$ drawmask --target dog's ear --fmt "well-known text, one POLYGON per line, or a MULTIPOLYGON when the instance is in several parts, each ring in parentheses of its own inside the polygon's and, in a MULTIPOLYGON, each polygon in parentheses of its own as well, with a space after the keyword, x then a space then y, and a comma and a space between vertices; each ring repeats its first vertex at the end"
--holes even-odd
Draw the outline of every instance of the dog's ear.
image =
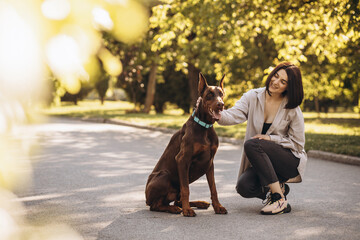
POLYGON ((219 85, 222 90, 224 91, 224 83, 225 73, 220 81, 219 85))
POLYGON ((205 78, 200 71, 199 76, 198 91, 199 96, 201 97, 204 91, 208 86, 207 82, 205 78))

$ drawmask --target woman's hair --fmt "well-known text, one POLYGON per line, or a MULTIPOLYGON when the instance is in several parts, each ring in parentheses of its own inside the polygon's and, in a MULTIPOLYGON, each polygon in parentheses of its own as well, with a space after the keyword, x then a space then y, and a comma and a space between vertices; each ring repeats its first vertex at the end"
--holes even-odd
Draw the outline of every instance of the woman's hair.
POLYGON ((283 96, 287 96, 288 100, 288 104, 284 107, 287 109, 291 109, 295 108, 301 104, 304 96, 301 73, 299 67, 298 67, 293 64, 289 62, 283 62, 279 64, 271 71, 271 72, 267 78, 265 85, 266 85, 266 90, 271 97, 271 94, 269 90, 269 85, 274 74, 277 73, 280 69, 284 69, 286 71, 288 78, 288 84, 287 88, 288 89, 283 92, 283 96))

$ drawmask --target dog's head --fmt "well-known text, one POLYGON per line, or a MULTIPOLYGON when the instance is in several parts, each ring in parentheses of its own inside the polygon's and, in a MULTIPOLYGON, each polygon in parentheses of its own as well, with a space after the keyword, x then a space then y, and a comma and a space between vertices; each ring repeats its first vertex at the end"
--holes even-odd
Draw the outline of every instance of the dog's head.
POLYGON ((223 83, 225 75, 222 78, 220 82, 219 86, 209 86, 204 76, 200 73, 199 74, 199 78, 198 91, 199 95, 202 99, 202 103, 204 110, 208 112, 212 119, 210 120, 214 121, 218 121, 224 108, 224 104, 223 99, 225 94, 224 91, 224 83, 223 83))

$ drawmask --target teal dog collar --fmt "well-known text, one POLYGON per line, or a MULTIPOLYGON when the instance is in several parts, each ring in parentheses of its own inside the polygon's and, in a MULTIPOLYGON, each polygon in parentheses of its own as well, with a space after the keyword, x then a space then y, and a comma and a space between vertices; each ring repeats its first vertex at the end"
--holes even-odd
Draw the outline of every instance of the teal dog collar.
POLYGON ((209 128, 213 126, 213 124, 208 124, 202 121, 197 117, 195 115, 195 111, 193 111, 192 116, 195 122, 199 124, 201 126, 208 129, 209 128))

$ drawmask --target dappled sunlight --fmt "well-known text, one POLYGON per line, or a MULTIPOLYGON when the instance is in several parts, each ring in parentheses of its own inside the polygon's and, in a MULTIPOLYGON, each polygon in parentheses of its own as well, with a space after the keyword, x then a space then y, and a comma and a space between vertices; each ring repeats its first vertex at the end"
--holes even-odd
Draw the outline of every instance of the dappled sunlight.
POLYGON ((240 150, 240 146, 231 144, 224 143, 220 142, 219 149, 220 150, 225 151, 236 150, 234 151, 240 150))
POLYGON ((215 162, 216 160, 215 164, 217 165, 218 164, 234 164, 234 162, 232 161, 220 159, 216 159, 215 162))
MULTIPOLYGON (((40 146, 45 148, 34 157, 37 161, 34 171, 34 189, 22 195, 20 199, 31 212, 30 216, 43 220, 55 213, 58 219, 73 226, 76 230, 92 239, 99 239, 109 233, 120 234, 127 229, 132 229, 130 233, 135 238, 141 238, 140 228, 149 228, 147 237, 155 236, 159 233, 173 235, 182 232, 182 226, 203 236, 220 236, 217 231, 204 232, 197 225, 200 218, 215 229, 223 228, 227 230, 229 222, 237 222, 249 231, 243 234, 245 239, 259 232, 252 226, 262 221, 267 222, 264 232, 272 231, 271 219, 264 218, 258 213, 262 206, 261 200, 245 199, 238 195, 235 190, 236 178, 239 166, 241 147, 229 144, 221 143, 214 160, 216 185, 220 203, 229 210, 229 215, 216 215, 211 205, 207 210, 195 210, 198 216, 193 219, 171 214, 151 212, 145 202, 145 186, 148 177, 171 138, 171 134, 108 124, 99 124, 53 118, 51 123, 36 125, 30 128, 40 146), (49 211, 42 212, 43 206, 49 206, 49 211)), ((352 232, 357 231, 352 223, 360 220, 359 206, 356 201, 358 171, 338 172, 338 164, 330 162, 323 166, 321 161, 314 161, 310 159, 306 179, 302 184, 291 184, 291 191, 289 196, 293 209, 291 214, 276 219, 281 231, 291 232, 292 239, 316 238, 320 232, 322 236, 334 237, 345 231, 352 232), (324 185, 322 180, 328 175, 338 174, 337 184, 350 186, 349 192, 334 185, 324 185), (348 195, 347 201, 353 202, 353 209, 342 209, 343 195, 348 195), (322 232, 322 229, 335 223, 341 219, 342 223, 329 232, 322 232), (353 180, 349 183, 344 173, 353 180), (319 171, 325 165, 326 169, 319 171)), ((209 188, 205 175, 190 185, 190 200, 211 201, 209 188)), ((341 166, 349 170, 353 170, 353 166, 341 166)))
MULTIPOLYGON (((38 123, 39 117, 34 114, 35 110, 53 100, 58 105, 64 93, 77 94, 100 81, 99 75, 107 75, 102 80, 111 82, 110 87, 120 87, 122 79, 128 88, 131 79, 144 90, 146 86, 146 76, 141 80, 139 75, 148 73, 148 63, 157 63, 157 83, 170 81, 161 78, 162 72, 168 70, 165 62, 176 63, 176 71, 181 69, 191 77, 191 66, 207 74, 220 76, 220 72, 228 72, 226 86, 229 99, 261 83, 263 68, 288 58, 302 67, 306 99, 305 108, 314 101, 322 106, 325 99, 335 100, 335 104, 354 107, 354 111, 359 111, 356 56, 359 34, 356 29, 358 19, 356 1, 331 1, 328 9, 325 1, 299 1, 291 4, 259 1, 244 4, 245 1, 182 1, 108 0, 0 0, 0 240, 53 239, 110 239, 109 231, 119 238, 129 234, 127 239, 173 239, 180 235, 185 239, 197 237, 202 238, 222 239, 227 231, 231 239, 262 239, 271 232, 273 238, 304 239, 341 239, 348 233, 360 239, 358 225, 360 219, 359 186, 359 168, 309 159, 307 177, 301 185, 292 185, 289 197, 293 209, 291 214, 274 218, 264 218, 257 214, 262 205, 260 200, 241 198, 234 189, 240 162, 241 146, 221 143, 214 160, 216 185, 220 201, 229 211, 228 215, 215 215, 212 207, 206 210, 197 210, 198 218, 184 218, 180 215, 150 212, 145 203, 145 185, 148 177, 169 142, 171 135, 159 132, 112 125, 60 119, 48 119, 51 123, 38 123), (132 66, 140 71, 129 78, 132 66), (149 14, 151 14, 151 30, 149 31, 149 14)), ((359 114, 346 116, 331 112, 331 119, 320 119, 316 116, 305 116, 308 145, 317 147, 316 143, 321 143, 337 151, 344 150, 345 154, 358 152, 359 114), (351 142, 341 138, 351 136, 351 142)), ((134 104, 113 102, 98 110, 93 106, 81 109, 77 106, 48 111, 59 115, 70 109, 67 115, 103 119, 117 117, 134 123, 149 124, 179 128, 189 115, 177 111, 175 120, 163 114, 160 121, 153 109, 150 115, 126 113, 134 104)), ((190 198, 196 200, 210 200, 210 193, 206 176, 191 184, 190 198)), ((216 131, 228 136, 243 137, 245 133, 245 123, 234 128, 216 126, 216 131)), ((139 104, 145 92, 141 92, 132 98, 139 104)))
MULTIPOLYGON (((36 159, 34 182, 35 190, 20 196, 20 200, 29 208, 33 209, 33 214, 40 211, 39 206, 55 204, 62 207, 56 213, 63 218, 80 232, 86 232, 89 226, 101 230, 120 214, 132 208, 137 209, 147 209, 145 202, 145 187, 147 178, 170 140, 171 134, 166 134, 154 131, 142 130, 115 125, 91 123, 61 119, 52 119, 52 123, 34 125, 27 130, 35 136, 36 141, 44 149, 31 158, 36 159), (36 186, 43 186, 37 190, 36 186), (86 218, 87 225, 83 223, 86 218), (96 204, 97 208, 92 208, 96 204)), ((221 186, 227 181, 227 172, 232 170, 232 166, 224 155, 216 165, 215 176, 220 197, 232 197, 233 188, 221 186), (229 191, 224 195, 224 191, 229 191)), ((191 185, 191 199, 210 201, 210 193, 206 177, 204 176, 191 185)), ((231 147, 227 146, 219 155, 233 154, 231 147)))
POLYGON ((103 201, 106 202, 119 202, 126 201, 124 202, 139 201, 143 201, 144 199, 144 193, 145 187, 141 190, 143 191, 134 191, 128 192, 121 194, 107 195, 109 196, 104 197, 103 201))
MULTIPOLYGON (((329 133, 336 135, 360 135, 360 125, 359 127, 360 120, 355 120, 354 118, 354 126, 348 126, 346 125, 350 125, 345 122, 340 125, 333 122, 333 123, 324 124, 320 127, 319 124, 315 122, 310 122, 305 124, 305 129, 306 133, 330 134, 329 133)), ((349 119, 348 122, 350 121, 349 119)))
MULTIPOLYGON (((105 227, 99 219, 104 219, 104 224, 108 224, 110 216, 116 217, 117 215, 112 208, 118 208, 128 206, 135 202, 140 206, 145 206, 145 199, 144 190, 147 178, 155 164, 157 160, 153 155, 158 145, 152 141, 152 137, 164 140, 164 148, 169 140, 169 135, 148 131, 149 138, 145 139, 145 144, 134 145, 133 142, 143 138, 136 130, 112 125, 103 124, 103 125, 81 122, 81 124, 68 124, 72 121, 56 121, 52 123, 31 126, 28 131, 36 136, 36 140, 44 149, 35 156, 37 173, 34 177, 34 187, 40 183, 45 183, 46 187, 42 188, 39 193, 29 191, 28 196, 21 196, 21 200, 29 207, 35 206, 34 212, 38 212, 35 207, 39 204, 57 204, 72 210, 63 212, 69 219, 69 223, 78 221, 80 212, 88 212, 94 220, 87 220, 100 227, 105 227), (102 210, 92 210, 87 206, 91 203, 99 204, 102 210), (71 206, 66 200, 71 198, 71 206), (117 146, 125 150, 118 150, 117 146)), ((78 229, 81 233, 86 226, 79 223, 78 229)), ((83 217, 89 219, 88 215, 83 217)))
POLYGON ((324 227, 308 227, 310 228, 305 228, 296 230, 294 233, 294 239, 308 239, 312 237, 321 236, 327 229, 324 227))
POLYGON ((235 180, 233 183, 229 181, 228 181, 225 183, 221 184, 218 188, 219 195, 223 196, 224 197, 230 197, 235 196, 240 197, 238 193, 235 190, 235 180))
POLYGON ((338 218, 351 219, 356 220, 360 220, 360 211, 355 209, 353 210, 353 214, 351 215, 348 214, 343 212, 339 212, 333 211, 335 212, 330 212, 331 215, 333 215, 333 217, 338 218))
POLYGON ((19 198, 15 201, 27 202, 38 201, 45 201, 54 199, 59 198, 67 197, 71 195, 71 193, 49 193, 51 194, 38 195, 34 196, 30 196, 19 198))

